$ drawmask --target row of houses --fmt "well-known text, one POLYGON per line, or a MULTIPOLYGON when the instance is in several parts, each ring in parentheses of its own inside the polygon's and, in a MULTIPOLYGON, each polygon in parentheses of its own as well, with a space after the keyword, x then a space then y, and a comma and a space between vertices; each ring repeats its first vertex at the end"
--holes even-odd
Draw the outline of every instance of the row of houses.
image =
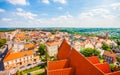
MULTIPOLYGON (((83 55, 76 51, 76 49, 72 48, 71 47, 65 39, 62 43, 62 44, 59 49, 58 54, 58 59, 60 60, 55 61, 51 61, 47 62, 46 74, 49 75, 120 75, 120 70, 119 72, 116 68, 115 72, 111 72, 110 66, 109 66, 108 62, 100 63, 99 58, 96 56, 89 57, 87 58, 83 56, 83 55)), ((105 55, 104 57, 106 57, 105 55)))

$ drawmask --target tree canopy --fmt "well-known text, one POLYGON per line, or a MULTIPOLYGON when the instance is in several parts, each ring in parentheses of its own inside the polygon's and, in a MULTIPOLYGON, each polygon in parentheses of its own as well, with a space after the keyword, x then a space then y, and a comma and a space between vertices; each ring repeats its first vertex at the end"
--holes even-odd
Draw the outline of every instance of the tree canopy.
POLYGON ((112 51, 109 45, 107 44, 103 44, 102 47, 102 49, 109 51, 112 51))
POLYGON ((116 57, 117 61, 120 62, 120 55, 116 57))
POLYGON ((1 47, 6 43, 6 39, 0 39, 0 47, 1 47))
POLYGON ((22 71, 19 71, 19 69, 16 73, 16 75, 24 75, 26 74, 22 71))
POLYGON ((45 44, 41 44, 39 47, 38 52, 39 50, 40 56, 42 55, 45 55, 46 47, 46 45, 45 44))
POLYGON ((86 48, 82 50, 81 50, 80 54, 81 52, 85 57, 89 57, 93 55, 95 56, 99 56, 100 55, 100 51, 99 51, 95 49, 90 48, 86 48))

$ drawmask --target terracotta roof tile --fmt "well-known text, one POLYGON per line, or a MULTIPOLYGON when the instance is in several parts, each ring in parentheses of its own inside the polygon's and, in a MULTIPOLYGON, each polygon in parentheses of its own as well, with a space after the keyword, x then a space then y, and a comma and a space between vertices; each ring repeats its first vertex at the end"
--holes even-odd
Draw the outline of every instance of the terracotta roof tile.
POLYGON ((14 60, 15 59, 24 57, 25 55, 29 56, 34 54, 34 51, 33 50, 29 50, 27 51, 14 53, 10 53, 6 55, 3 61, 6 62, 4 61, 14 60))
POLYGON ((102 71, 105 73, 110 73, 111 71, 110 72, 110 67, 108 63, 106 62, 102 64, 101 63, 94 65, 96 66, 102 71))
POLYGON ((73 72, 72 68, 63 68, 65 69, 61 69, 48 71, 48 74, 46 75, 74 75, 73 72))
POLYGON ((63 40, 62 44, 59 49, 58 52, 58 58, 61 59, 66 59, 68 57, 70 50, 71 52, 71 47, 67 42, 66 40, 63 40))
POLYGON ((100 59, 96 56, 91 56, 93 57, 87 57, 88 60, 94 64, 100 63, 99 60, 100 59))
POLYGON ((49 46, 56 46, 57 44, 57 46, 61 44, 61 41, 56 41, 58 42, 47 42, 46 44, 49 46))
POLYGON ((24 47, 27 48, 34 48, 36 46, 32 43, 28 43, 30 44, 25 44, 24 47))
POLYGON ((66 68, 68 67, 68 60, 66 59, 64 60, 52 61, 48 62, 48 70, 53 70, 66 68))

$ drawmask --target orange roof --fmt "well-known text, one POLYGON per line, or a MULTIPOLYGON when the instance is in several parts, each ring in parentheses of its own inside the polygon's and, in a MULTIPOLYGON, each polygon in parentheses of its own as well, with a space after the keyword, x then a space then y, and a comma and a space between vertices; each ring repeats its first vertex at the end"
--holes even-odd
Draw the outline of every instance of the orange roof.
POLYGON ((62 44, 59 49, 58 52, 58 58, 61 59, 66 59, 67 58, 70 51, 71 51, 71 47, 67 42, 66 40, 63 40, 62 44))
POLYGON ((61 41, 56 41, 58 42, 47 42, 46 44, 49 46, 56 46, 61 44, 61 41))
POLYGON ((106 55, 112 57, 116 57, 116 54, 112 52, 106 51, 104 51, 104 55, 106 55))
POLYGON ((86 59, 88 58, 86 58, 81 54, 78 52, 73 48, 68 58, 70 62, 69 63, 71 68, 72 66, 75 70, 74 71, 74 75, 103 75, 105 74, 96 67, 94 66, 96 65, 92 64, 89 60, 86 59))
POLYGON ((5 62, 6 61, 13 60, 19 58, 21 58, 27 55, 28 56, 35 54, 34 53, 34 51, 33 50, 29 50, 27 51, 14 53, 10 53, 6 55, 3 61, 5 62))
POLYGON ((106 75, 120 75, 120 71, 118 71, 114 72, 105 74, 106 75))
POLYGON ((48 74, 46 75, 75 75, 73 73, 73 69, 71 68, 64 68, 64 69, 52 70, 48 71, 48 74))
POLYGON ((48 62, 48 68, 47 66, 48 70, 50 70, 61 69, 69 67, 68 66, 68 60, 66 58, 65 60, 53 61, 48 62))
MULTIPOLYGON (((60 48, 59 47, 58 56, 59 59, 64 59, 68 60, 68 68, 71 68, 73 72, 72 72, 73 74, 72 75, 120 75, 120 72, 116 72, 110 73, 110 68, 108 63, 107 62, 103 63, 104 64, 99 63, 99 61, 98 57, 95 56, 87 58, 85 57, 74 49, 73 47, 71 51, 70 46, 69 44, 68 44, 66 40, 64 40, 60 48)), ((50 68, 50 69, 47 69, 47 75, 69 75, 71 74, 66 73, 68 74, 66 74, 65 69, 67 68, 63 68, 63 62, 60 60, 58 61, 53 61, 51 65, 50 62, 48 63, 48 68, 50 68), (51 68, 52 70, 50 70, 51 68), (49 65, 50 64, 50 67, 49 65)))
POLYGON ((100 59, 96 56, 91 56, 93 57, 87 57, 88 60, 94 64, 100 63, 99 60, 100 59))
POLYGON ((19 40, 24 40, 25 36, 24 33, 20 33, 15 35, 17 36, 15 37, 19 37, 21 39, 19 40))
POLYGON ((32 48, 36 46, 32 43, 28 43, 30 44, 25 44, 24 47, 27 48, 32 48))
POLYGON ((110 57, 113 57, 113 62, 114 62, 118 61, 116 59, 117 55, 115 53, 107 51, 104 51, 104 54, 102 54, 110 57))
POLYGON ((96 66, 102 71, 105 73, 110 73, 111 71, 110 72, 110 67, 108 63, 106 62, 102 64, 101 63, 94 65, 96 66))

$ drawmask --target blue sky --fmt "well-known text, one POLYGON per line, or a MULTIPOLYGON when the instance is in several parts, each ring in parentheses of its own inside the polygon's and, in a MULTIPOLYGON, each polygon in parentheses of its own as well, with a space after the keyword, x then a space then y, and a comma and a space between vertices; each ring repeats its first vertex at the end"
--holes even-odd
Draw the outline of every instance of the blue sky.
POLYGON ((120 28, 120 0, 0 0, 0 27, 90 27, 94 28, 96 27, 115 28, 120 28))

